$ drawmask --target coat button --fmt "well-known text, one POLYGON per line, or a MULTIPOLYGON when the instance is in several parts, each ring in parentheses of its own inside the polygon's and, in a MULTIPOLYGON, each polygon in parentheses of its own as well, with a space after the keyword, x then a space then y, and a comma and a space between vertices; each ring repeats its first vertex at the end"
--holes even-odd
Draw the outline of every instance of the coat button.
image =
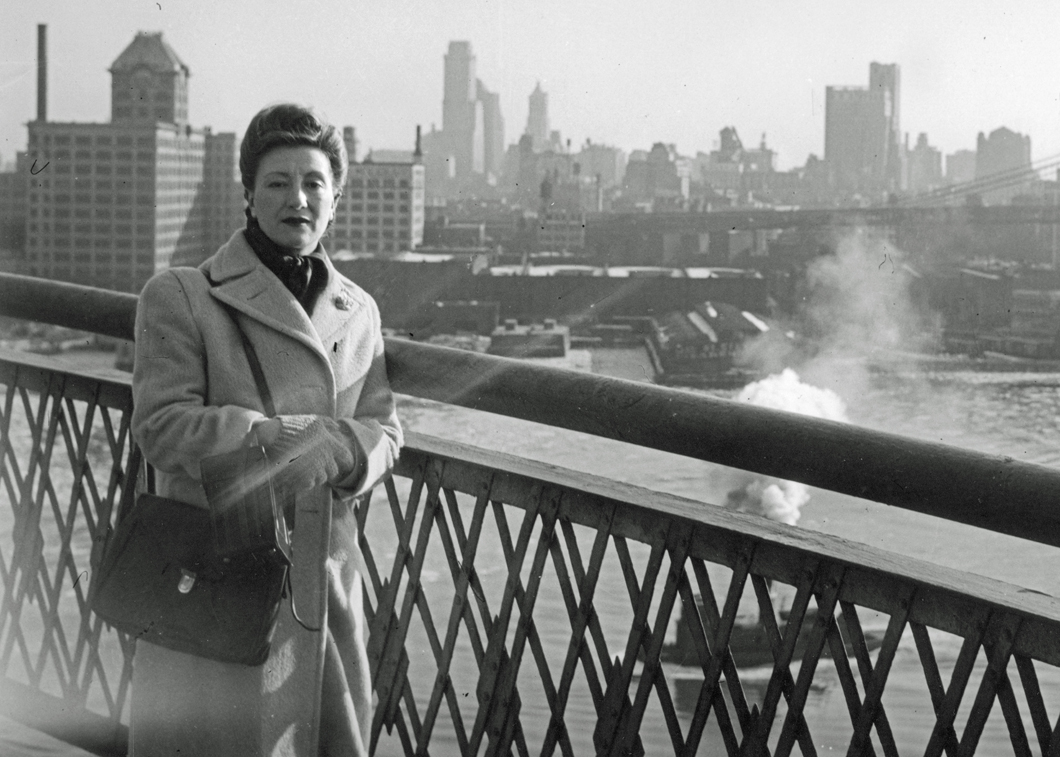
POLYGON ((334 304, 338 309, 343 310, 348 310, 350 307, 350 301, 344 296, 339 295, 334 298, 334 304))

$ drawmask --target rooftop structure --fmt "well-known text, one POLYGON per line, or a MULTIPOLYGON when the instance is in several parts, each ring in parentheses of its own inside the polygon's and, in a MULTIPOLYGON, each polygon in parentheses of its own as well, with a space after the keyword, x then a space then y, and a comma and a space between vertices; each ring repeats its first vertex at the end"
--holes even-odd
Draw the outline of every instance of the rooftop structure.
POLYGON ((30 121, 27 160, 37 168, 29 179, 26 215, 26 253, 23 270, 33 275, 131 292, 137 292, 152 274, 173 264, 196 264, 214 252, 242 222, 242 189, 236 173, 236 136, 195 129, 188 124, 188 68, 158 33, 140 32, 112 64, 112 119, 110 123, 63 123, 41 120, 30 121))
POLYGON ((400 160, 403 155, 385 155, 400 158, 394 162, 376 161, 374 152, 361 164, 351 161, 345 190, 338 201, 335 220, 329 234, 328 246, 337 257, 346 253, 378 253, 390 256, 410 251, 423 242, 425 183, 424 167, 419 161, 416 150, 410 160, 400 160))
POLYGON ((898 65, 872 62, 870 68, 868 88, 827 86, 825 108, 825 160, 828 165, 833 188, 841 193, 866 195, 874 198, 901 188, 900 73, 898 65))

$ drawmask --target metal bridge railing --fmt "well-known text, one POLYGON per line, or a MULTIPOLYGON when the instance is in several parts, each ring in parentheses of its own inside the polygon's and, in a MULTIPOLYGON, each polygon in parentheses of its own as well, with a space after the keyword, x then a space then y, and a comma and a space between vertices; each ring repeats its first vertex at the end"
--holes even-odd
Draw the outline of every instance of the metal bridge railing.
MULTIPOLYGON (((1060 601, 1050 596, 697 502, 443 439, 411 434, 394 476, 358 510, 365 557, 370 660, 377 703, 371 736, 377 754, 813 754, 840 747, 850 754, 970 754, 976 751, 1051 754, 1060 751, 1060 601), (748 666, 745 613, 757 610, 757 642, 766 666, 748 666), (891 671, 898 664, 920 668, 918 692, 896 692, 891 671), (817 707, 822 689, 833 691, 841 717, 817 707)), ((76 372, 47 357, 5 352, 0 361, 0 711, 99 754, 124 754, 133 641, 112 632, 85 608, 85 593, 100 534, 130 477, 129 379, 115 372, 76 372)), ((387 346, 391 378, 398 391, 613 438, 839 491, 1056 546, 1060 471, 669 390, 394 341, 387 346)), ((0 276, 0 312, 131 338, 133 297, 0 276)))

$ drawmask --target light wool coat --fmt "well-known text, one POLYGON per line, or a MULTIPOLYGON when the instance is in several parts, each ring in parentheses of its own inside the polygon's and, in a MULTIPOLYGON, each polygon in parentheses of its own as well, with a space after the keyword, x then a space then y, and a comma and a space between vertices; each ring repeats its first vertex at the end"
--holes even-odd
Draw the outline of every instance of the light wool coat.
MULTIPOLYGON (((292 670, 315 663, 290 650, 317 644, 317 673, 302 671, 301 685, 319 675, 319 659, 323 659, 324 698, 321 728, 323 743, 336 753, 358 754, 356 742, 366 742, 370 717, 369 678, 365 653, 357 529, 351 499, 368 491, 391 471, 403 438, 386 376, 378 308, 370 296, 327 264, 328 282, 310 317, 278 279, 258 259, 240 231, 199 269, 170 269, 154 276, 141 293, 137 315, 132 430, 148 461, 156 468, 157 493, 206 507, 199 471, 200 458, 236 449, 265 413, 234 321, 224 302, 239 312, 239 326, 256 350, 278 414, 317 414, 337 419, 348 427, 356 441, 364 475, 347 489, 333 491, 334 517, 327 556, 319 551, 328 590, 328 632, 326 640, 308 641, 283 608, 269 663, 257 668, 220 663, 140 643, 134 661, 130 738, 132 755, 207 754, 303 754, 306 733, 296 734, 299 705, 314 698, 294 685, 292 670)), ((296 565, 300 530, 295 528, 296 565)))

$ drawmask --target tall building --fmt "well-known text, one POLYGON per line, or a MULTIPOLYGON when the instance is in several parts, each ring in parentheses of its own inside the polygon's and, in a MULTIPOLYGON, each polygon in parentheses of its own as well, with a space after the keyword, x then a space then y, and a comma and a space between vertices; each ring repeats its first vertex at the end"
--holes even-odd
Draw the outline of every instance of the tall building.
POLYGON ((902 161, 900 134, 900 72, 897 64, 883 64, 872 62, 870 66, 869 87, 826 87, 825 142, 825 158, 833 187, 841 195, 861 195, 872 199, 901 189, 902 161))
POLYGON ((622 198, 624 202, 651 210, 676 210, 685 208, 689 199, 691 170, 690 162, 678 155, 675 146, 656 142, 642 159, 630 159, 625 170, 622 198))
MULTIPOLYGON (((471 51, 471 43, 464 41, 452 41, 445 56, 442 130, 446 135, 451 158, 454 162, 453 170, 456 176, 463 176, 476 171, 476 154, 481 154, 481 107, 477 98, 477 81, 475 73, 476 58, 471 51)), ((481 172, 481 158, 480 156, 476 172, 481 172)))
POLYGON ((601 188, 620 186, 623 179, 627 161, 627 156, 621 149, 605 145, 592 143, 586 139, 586 143, 575 157, 576 164, 580 167, 580 173, 595 179, 601 188))
POLYGON ((477 80, 477 96, 482 105, 483 168, 488 183, 492 184, 496 183, 503 169, 504 155, 504 121, 500 106, 500 97, 498 93, 490 92, 482 82, 477 80))
MULTIPOLYGON (((240 141, 234 133, 213 133, 207 126, 204 130, 205 142, 203 188, 204 196, 210 200, 205 203, 204 225, 205 251, 209 255, 228 239, 236 229, 243 227, 246 221, 245 206, 239 163, 240 141)), ((198 264, 196 260, 188 260, 185 264, 198 264)))
POLYGON ((945 161, 945 179, 948 184, 957 184, 970 182, 975 180, 976 172, 976 152, 972 150, 959 150, 946 156, 945 161))
POLYGON ((424 138, 424 161, 429 193, 434 198, 444 199, 457 196, 482 185, 495 184, 503 163, 504 123, 498 94, 492 92, 476 75, 476 60, 469 41, 451 41, 444 59, 443 117, 441 130, 432 129, 424 138))
POLYGON ((409 160, 380 161, 375 159, 376 151, 359 164, 351 158, 346 187, 337 205, 335 220, 329 232, 328 248, 334 253, 338 252, 395 254, 411 250, 422 244, 424 226, 425 170, 420 160, 420 146, 417 138, 417 148, 409 160))
POLYGON ((926 192, 941 186, 943 182, 942 161, 942 154, 938 149, 929 145, 927 135, 920 132, 915 147, 907 151, 907 162, 908 168, 907 189, 912 193, 926 192))
POLYGON ((32 275, 136 293, 152 274, 173 264, 195 264, 211 254, 241 222, 241 190, 233 172, 234 136, 193 129, 188 123, 188 68, 158 33, 140 32, 113 63, 111 123, 59 123, 40 118, 28 124, 28 160, 41 169, 31 176, 27 200, 26 271, 32 275))
POLYGON ((730 126, 720 129, 718 147, 708 154, 698 153, 694 162, 700 181, 713 192, 726 198, 735 205, 752 201, 755 196, 770 189, 774 176, 775 152, 767 146, 764 133, 757 149, 744 147, 735 127, 730 126))
POLYGON ((540 82, 538 82, 529 97, 528 119, 525 134, 529 135, 532 141, 534 151, 541 151, 546 149, 550 146, 551 140, 548 111, 548 95, 541 88, 540 82))
POLYGON ((0 269, 21 274, 26 246, 26 232, 27 198, 31 166, 26 162, 26 153, 19 153, 11 170, 0 171, 0 269))
POLYGON ((982 132, 978 133, 975 166, 975 180, 982 183, 983 190, 980 194, 985 204, 1001 204, 1009 201, 1016 195, 1027 191, 1035 175, 1031 167, 1031 138, 1001 126, 986 136, 982 132))

